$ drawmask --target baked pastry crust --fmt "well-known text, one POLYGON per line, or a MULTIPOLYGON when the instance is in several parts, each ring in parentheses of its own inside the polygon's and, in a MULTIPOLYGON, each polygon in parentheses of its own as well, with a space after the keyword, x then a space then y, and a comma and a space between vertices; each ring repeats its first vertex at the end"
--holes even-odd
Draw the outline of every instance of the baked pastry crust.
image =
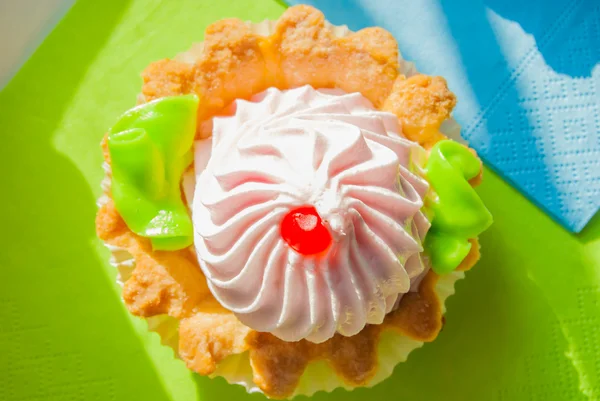
MULTIPOLYGON (((286 89, 308 84, 318 88, 340 88, 348 92, 360 92, 378 108, 396 114, 405 136, 427 148, 444 138, 439 129, 442 122, 449 118, 456 101, 443 78, 418 75, 407 78, 399 73, 398 46, 391 34, 380 28, 369 28, 341 37, 336 36, 321 12, 309 6, 296 6, 288 9, 276 23, 273 35, 261 36, 239 19, 217 21, 206 29, 204 45, 196 51, 198 56, 192 63, 166 59, 150 64, 143 73, 143 102, 166 96, 196 93, 200 100, 197 138, 210 136, 210 120, 235 99, 246 99, 270 87, 286 89)), ((435 339, 443 325, 442 306, 434 290, 438 276, 431 270, 422 281, 418 291, 404 295, 397 310, 389 314, 381 325, 368 325, 354 337, 337 335, 320 345, 303 340, 293 343, 285 342, 267 333, 259 333, 243 325, 232 313, 221 306, 211 294, 192 248, 172 252, 153 251, 149 240, 138 236, 129 230, 114 206, 107 187, 107 200, 100 208, 96 221, 97 235, 108 244, 127 250, 135 259, 135 267, 123 286, 123 298, 130 313, 142 317, 167 315, 179 320, 179 355, 190 369, 204 375, 213 374, 219 362, 231 355, 248 352, 257 386, 270 397, 283 398, 292 394, 308 362, 325 359, 343 380, 352 385, 365 385, 378 369, 377 344, 382 330, 393 330, 419 341, 428 342, 435 339)), ((458 269, 470 269, 479 260, 479 244, 472 238, 472 250, 458 269)), ((103 146, 106 165, 111 166, 105 140, 103 146)))

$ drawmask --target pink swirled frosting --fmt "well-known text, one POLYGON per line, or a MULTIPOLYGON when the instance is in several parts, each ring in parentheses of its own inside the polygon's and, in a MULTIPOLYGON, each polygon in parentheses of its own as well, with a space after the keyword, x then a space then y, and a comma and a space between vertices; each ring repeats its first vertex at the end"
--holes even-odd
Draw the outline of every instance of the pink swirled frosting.
POLYGON ((323 343, 337 332, 347 337, 356 334, 367 324, 380 324, 402 295, 412 288, 427 267, 421 257, 422 241, 430 225, 421 211, 428 184, 413 168, 412 157, 422 148, 401 136, 397 119, 393 114, 377 111, 368 100, 358 93, 347 94, 339 90, 316 90, 309 86, 283 91, 272 88, 253 97, 251 101, 236 101, 233 105, 233 116, 214 118, 212 138, 197 142, 195 151, 196 181, 192 210, 195 232, 195 245, 200 264, 213 294, 222 305, 236 314, 242 323, 257 331, 269 332, 286 341, 306 340, 323 343), (314 206, 334 240, 326 253, 318 256, 304 256, 293 250, 281 236, 280 225, 285 215, 293 209, 306 205, 314 206))

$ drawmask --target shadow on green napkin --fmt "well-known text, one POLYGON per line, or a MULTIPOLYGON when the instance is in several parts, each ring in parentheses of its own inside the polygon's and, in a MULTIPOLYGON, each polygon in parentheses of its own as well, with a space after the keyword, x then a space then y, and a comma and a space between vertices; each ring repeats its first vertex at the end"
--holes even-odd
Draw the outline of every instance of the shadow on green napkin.
MULTIPOLYGON (((172 56, 202 39, 206 24, 221 18, 234 16, 255 21, 277 18, 285 7, 273 0, 231 1, 214 4, 208 1, 109 0, 104 2, 80 1, 0 95, 0 165, 2 189, 0 216, 2 226, 0 260, 0 400, 124 400, 181 401, 235 399, 264 400, 262 395, 246 395, 241 387, 227 385, 222 379, 212 380, 190 373, 140 320, 129 316, 121 302, 113 268, 108 265, 108 253, 94 236, 95 199, 100 195, 101 165, 100 138, 121 112, 132 106, 141 87, 140 71, 151 61, 172 56)), ((447 323, 437 341, 414 352, 390 379, 372 389, 316 395, 313 400, 401 399, 434 401, 467 400, 595 400, 600 398, 600 220, 597 216, 580 236, 567 233, 496 176, 488 171, 479 191, 495 217, 495 225, 482 237, 483 259, 457 286, 458 294, 448 300, 447 323)))

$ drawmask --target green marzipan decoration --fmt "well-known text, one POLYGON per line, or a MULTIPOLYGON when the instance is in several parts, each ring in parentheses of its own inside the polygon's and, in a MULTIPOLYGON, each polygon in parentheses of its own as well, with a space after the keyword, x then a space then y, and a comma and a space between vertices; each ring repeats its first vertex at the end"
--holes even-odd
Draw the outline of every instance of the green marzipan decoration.
POLYGON ((129 228, 136 234, 150 239, 155 250, 177 250, 191 245, 193 241, 193 228, 191 218, 183 201, 180 186, 182 175, 193 159, 192 148, 196 127, 196 119, 198 100, 196 95, 187 95, 162 98, 136 107, 126 112, 112 128, 108 135, 108 147, 111 159, 112 177, 112 195, 116 208, 129 228))
POLYGON ((425 239, 425 248, 430 257, 433 270, 439 274, 449 273, 456 269, 469 252, 471 248, 470 238, 475 238, 490 226, 493 220, 492 216, 468 181, 478 175, 480 170, 480 161, 464 146, 449 139, 438 143, 432 148, 426 166, 427 177, 435 192, 436 196, 432 201, 430 207, 433 214, 432 226, 425 239))

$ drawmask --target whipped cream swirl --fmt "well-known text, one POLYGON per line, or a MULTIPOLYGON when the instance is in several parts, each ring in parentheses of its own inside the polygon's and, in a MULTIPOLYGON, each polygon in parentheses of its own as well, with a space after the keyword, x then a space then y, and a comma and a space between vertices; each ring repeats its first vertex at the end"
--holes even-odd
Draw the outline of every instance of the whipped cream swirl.
POLYGON ((212 138, 196 142, 195 152, 196 183, 192 211, 195 233, 195 245, 201 268, 216 299, 226 308, 234 312, 241 322, 257 331, 269 332, 286 341, 305 339, 316 343, 326 341, 337 332, 345 336, 355 335, 367 324, 380 324, 402 295, 412 289, 427 267, 421 257, 422 241, 430 225, 420 210, 428 185, 413 165, 414 152, 424 152, 418 145, 402 137, 397 119, 393 114, 377 111, 367 99, 358 93, 347 94, 340 90, 316 90, 308 85, 300 88, 284 91, 272 88, 253 97, 250 102, 238 100, 232 105, 231 116, 214 118, 212 138), (304 256, 293 250, 281 236, 280 227, 283 218, 290 211, 301 206, 314 206, 334 240, 326 253, 318 256, 304 256))

